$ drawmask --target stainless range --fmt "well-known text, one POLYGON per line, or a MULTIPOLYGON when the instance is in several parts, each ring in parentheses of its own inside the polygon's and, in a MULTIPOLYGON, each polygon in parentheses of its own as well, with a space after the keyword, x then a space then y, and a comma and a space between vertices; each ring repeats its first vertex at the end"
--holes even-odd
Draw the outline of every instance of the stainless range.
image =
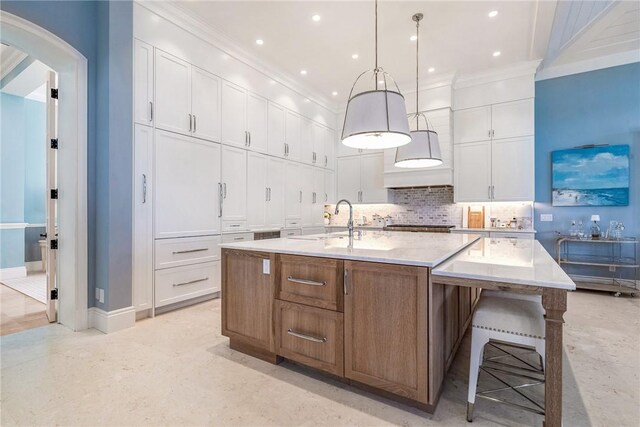
POLYGON ((397 224, 392 225, 384 226, 383 230, 390 231, 418 232, 428 232, 449 233, 452 228, 456 227, 452 225, 425 225, 397 224))

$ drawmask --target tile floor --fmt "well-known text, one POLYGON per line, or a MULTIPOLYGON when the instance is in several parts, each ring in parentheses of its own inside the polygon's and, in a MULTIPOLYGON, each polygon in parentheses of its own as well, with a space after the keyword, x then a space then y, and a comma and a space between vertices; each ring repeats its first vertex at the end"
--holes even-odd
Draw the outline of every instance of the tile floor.
MULTIPOLYGON (((134 328, 107 335, 92 330, 74 333, 58 324, 1 337, 2 379, 0 425, 118 425, 345 426, 418 425, 465 426, 466 381, 469 339, 468 335, 449 373, 444 392, 435 414, 431 415, 371 395, 291 364, 272 365, 228 349, 228 340, 220 335, 220 300, 215 300, 139 322, 134 328)), ((564 426, 637 426, 640 418, 640 299, 614 298, 606 294, 578 292, 569 295, 569 310, 565 317, 564 426)), ((480 401, 476 406, 474 426, 501 425, 541 425, 541 417, 480 401)))
POLYGON ((50 324, 46 315, 44 304, 26 295, 4 285, 0 284, 0 335, 5 335, 10 334, 50 324))

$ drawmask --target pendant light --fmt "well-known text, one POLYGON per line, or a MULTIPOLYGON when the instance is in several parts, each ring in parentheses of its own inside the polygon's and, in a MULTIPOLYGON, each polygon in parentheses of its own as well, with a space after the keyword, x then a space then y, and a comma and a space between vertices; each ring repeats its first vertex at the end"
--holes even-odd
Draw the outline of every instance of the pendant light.
POLYGON ((419 69, 419 22, 423 17, 423 13, 416 13, 412 18, 416 23, 416 111, 415 115, 416 125, 416 130, 411 132, 411 143, 400 147, 396 151, 395 166, 401 168, 421 168, 438 166, 442 164, 441 152, 437 133, 433 130, 429 128, 429 123, 424 113, 419 112, 419 93, 418 89, 419 69), (421 130, 420 128, 420 118, 424 118, 426 129, 421 130))
POLYGON ((405 101, 395 81, 391 76, 378 66, 378 4, 376 0, 375 5, 375 68, 364 72, 358 76, 351 90, 346 110, 342 136, 342 142, 345 146, 362 149, 382 149, 398 147, 409 143, 411 139, 407 117, 405 101), (374 88, 354 94, 357 84, 367 75, 372 75, 374 88))

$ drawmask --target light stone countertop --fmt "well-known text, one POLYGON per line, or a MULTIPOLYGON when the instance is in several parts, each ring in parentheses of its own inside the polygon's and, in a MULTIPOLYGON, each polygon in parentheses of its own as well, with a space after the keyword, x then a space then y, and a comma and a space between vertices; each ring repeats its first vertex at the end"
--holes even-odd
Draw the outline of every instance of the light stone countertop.
POLYGON ((523 239, 493 238, 483 238, 446 261, 432 270, 432 276, 446 276, 451 277, 493 281, 516 284, 571 290, 575 290, 575 284, 542 246, 537 240, 523 239))
POLYGON ((427 267, 434 267, 482 237, 476 234, 428 233, 415 233, 384 231, 363 230, 350 240, 347 232, 300 236, 294 236, 283 238, 220 244, 222 248, 256 251, 307 256, 353 260, 427 267))
POLYGON ((536 233, 536 230, 532 229, 514 229, 506 227, 497 227, 477 228, 455 227, 452 231, 460 232, 458 231, 469 232, 479 231, 482 232, 493 232, 514 233, 536 233))

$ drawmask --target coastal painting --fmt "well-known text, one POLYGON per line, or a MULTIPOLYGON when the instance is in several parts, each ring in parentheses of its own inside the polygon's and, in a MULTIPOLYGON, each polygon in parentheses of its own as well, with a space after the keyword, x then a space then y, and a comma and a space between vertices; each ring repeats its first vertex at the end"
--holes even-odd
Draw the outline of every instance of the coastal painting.
POLYGON ((552 152, 552 206, 629 206, 629 183, 630 179, 629 164, 629 145, 615 145, 563 150, 552 152))

